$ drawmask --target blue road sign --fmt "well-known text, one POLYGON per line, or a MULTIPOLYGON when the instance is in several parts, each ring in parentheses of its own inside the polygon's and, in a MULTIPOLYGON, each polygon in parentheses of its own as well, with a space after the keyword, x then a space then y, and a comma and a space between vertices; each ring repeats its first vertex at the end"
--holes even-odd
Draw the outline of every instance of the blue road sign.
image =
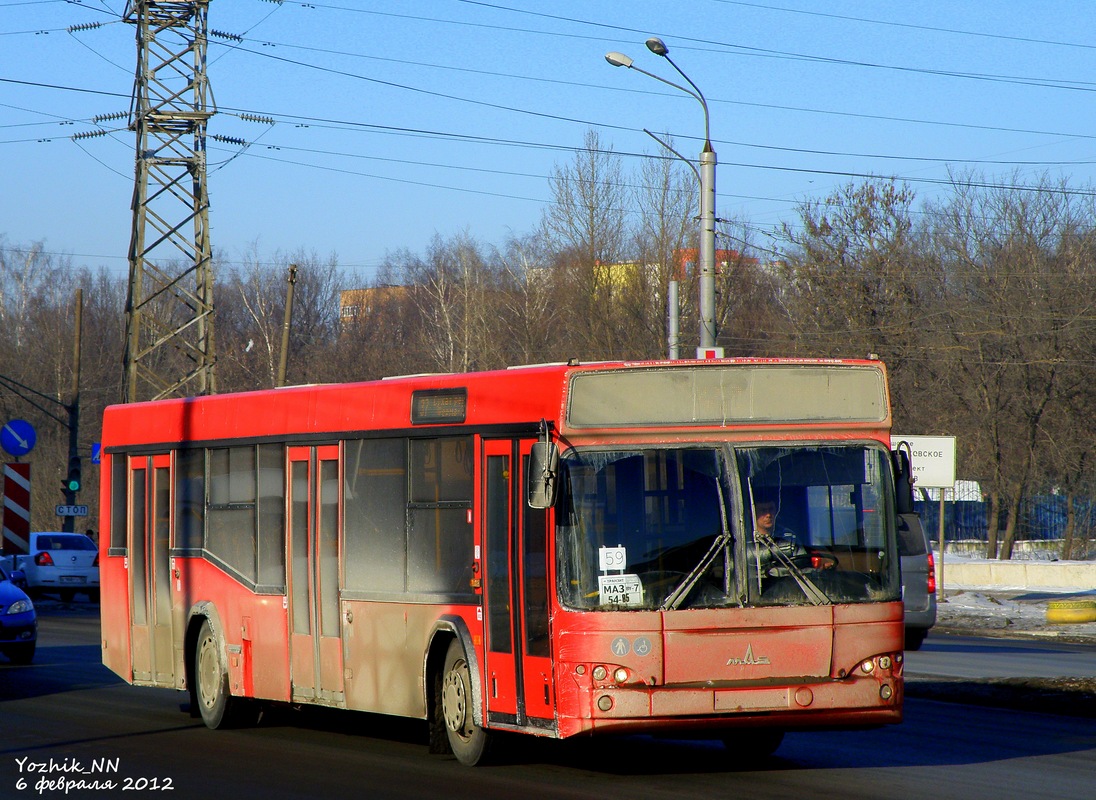
POLYGON ((91 463, 98 466, 101 462, 101 442, 93 442, 91 448, 91 463))
POLYGON ((6 452, 15 457, 19 457, 28 454, 36 444, 36 431, 29 422, 19 419, 13 419, 6 423, 0 430, 0 445, 6 452))

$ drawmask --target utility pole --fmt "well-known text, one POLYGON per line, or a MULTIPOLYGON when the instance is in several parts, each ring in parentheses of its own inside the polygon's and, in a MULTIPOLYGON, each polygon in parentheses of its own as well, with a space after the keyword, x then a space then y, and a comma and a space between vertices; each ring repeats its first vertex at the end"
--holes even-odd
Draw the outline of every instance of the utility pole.
POLYGON ((214 366, 213 287, 206 178, 206 125, 216 109, 209 109, 206 70, 209 0, 128 0, 123 20, 135 26, 138 62, 129 126, 136 132, 135 184, 132 204, 133 222, 129 254, 129 287, 126 306, 125 402, 215 392, 214 366))
MULTIPOLYGON (((711 144, 709 108, 703 93, 687 74, 669 57, 669 49, 661 39, 652 37, 646 40, 646 46, 653 53, 665 59, 691 87, 682 86, 636 66, 632 57, 615 51, 606 54, 605 59, 612 66, 632 69, 690 95, 701 104, 704 115, 704 144, 699 157, 699 169, 651 132, 645 132, 677 156, 688 163, 698 178, 700 190, 699 304, 700 320, 698 358, 711 358, 722 352, 715 346, 717 335, 715 323, 715 287, 716 191, 715 187, 717 156, 711 144)), ((676 357, 671 348, 670 358, 676 357)))
POLYGON ((667 352, 669 360, 677 360, 679 356, 680 330, 680 314, 679 283, 676 277, 668 281, 667 296, 668 321, 667 326, 667 352))
MULTIPOLYGON (((83 302, 82 289, 76 289, 75 312, 72 387, 70 395, 70 403, 65 407, 68 413, 69 446, 67 475, 62 487, 64 492, 66 505, 71 506, 76 505, 76 496, 82 487, 81 460, 79 449, 79 416, 82 332, 82 308, 83 302)), ((63 517, 62 532, 73 532, 75 517, 68 515, 63 517)))
POLYGON ((277 388, 285 385, 287 370, 287 363, 293 312, 294 292, 298 268, 296 264, 289 264, 288 281, 282 332, 280 357, 276 383, 277 388))

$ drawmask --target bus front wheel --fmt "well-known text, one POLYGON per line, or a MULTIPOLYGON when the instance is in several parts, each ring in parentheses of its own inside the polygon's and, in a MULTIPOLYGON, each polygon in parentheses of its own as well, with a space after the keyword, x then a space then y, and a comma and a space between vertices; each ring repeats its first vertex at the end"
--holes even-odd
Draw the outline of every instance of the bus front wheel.
POLYGON ((217 638, 209 621, 205 620, 202 624, 195 650, 193 675, 195 683, 195 691, 194 695, 201 717, 208 728, 213 729, 229 727, 234 718, 237 703, 229 691, 229 676, 221 655, 217 638))
POLYGON ((760 759, 770 756, 779 748, 785 736, 784 731, 771 729, 754 729, 724 733, 722 739, 728 755, 733 762, 738 765, 749 765, 760 759))
POLYGON ((476 721, 473 714, 471 673, 460 641, 453 640, 448 647, 442 675, 440 705, 449 743, 455 757, 462 765, 471 766, 479 764, 487 754, 490 743, 490 735, 476 721))

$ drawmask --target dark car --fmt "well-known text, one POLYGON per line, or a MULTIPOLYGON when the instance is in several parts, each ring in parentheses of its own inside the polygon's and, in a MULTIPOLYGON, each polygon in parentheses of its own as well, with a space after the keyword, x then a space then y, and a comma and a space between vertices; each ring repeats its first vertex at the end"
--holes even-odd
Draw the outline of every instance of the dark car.
POLYGON ((929 631, 935 624, 937 616, 936 580, 934 559, 930 545, 917 514, 899 514, 898 540, 902 578, 903 598, 905 609, 905 650, 919 650, 929 631))
MULTIPOLYGON (((32 602, 25 592, 17 586, 4 568, 0 566, 0 649, 8 659, 17 664, 29 664, 33 659, 37 638, 37 622, 36 613, 32 602)), ((17 572, 14 577, 19 577, 17 572)))

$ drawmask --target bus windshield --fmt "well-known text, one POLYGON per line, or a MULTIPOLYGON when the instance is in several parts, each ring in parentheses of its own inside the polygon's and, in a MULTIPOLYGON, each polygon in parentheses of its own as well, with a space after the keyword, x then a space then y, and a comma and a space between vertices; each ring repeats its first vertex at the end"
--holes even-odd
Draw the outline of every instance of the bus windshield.
POLYGON ((717 445, 616 450, 570 450, 560 461, 561 493, 557 547, 560 600, 571 609, 609 611, 853 603, 897 600, 900 594, 888 452, 879 445, 843 444, 734 447, 717 445))

